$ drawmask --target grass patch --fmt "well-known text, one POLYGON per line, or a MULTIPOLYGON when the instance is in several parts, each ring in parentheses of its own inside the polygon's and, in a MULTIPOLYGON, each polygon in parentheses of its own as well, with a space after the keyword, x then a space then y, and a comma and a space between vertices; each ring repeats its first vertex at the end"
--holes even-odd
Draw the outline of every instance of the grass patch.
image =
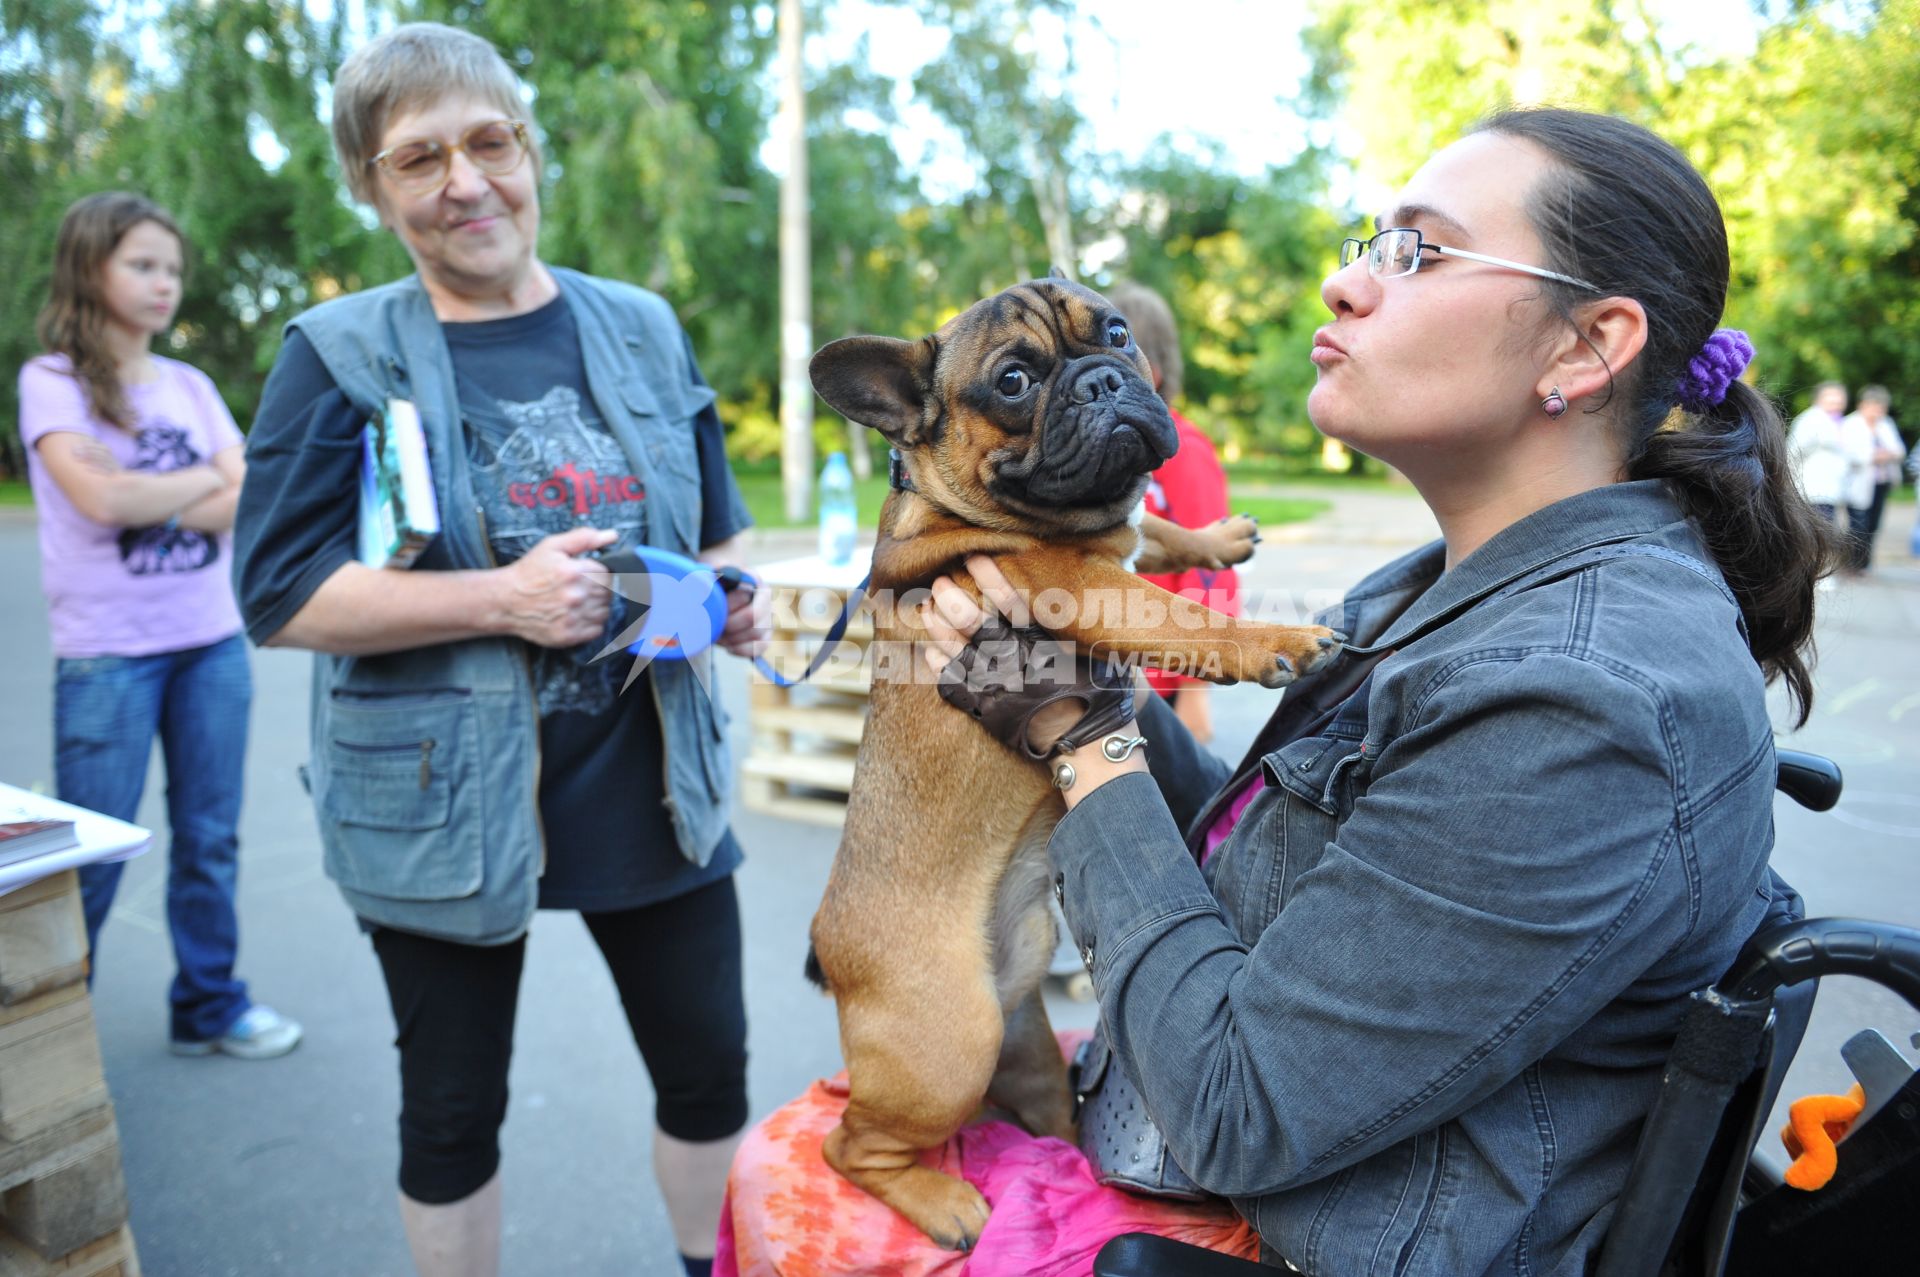
MULTIPOLYGON (((755 467, 736 469, 736 479, 756 524, 764 529, 814 525, 812 515, 795 525, 785 518, 780 479, 776 469, 755 467)), ((1248 494, 1234 498, 1231 509, 1252 514, 1263 523, 1278 524, 1311 518, 1328 508, 1330 502, 1314 499, 1289 499, 1248 494)), ((856 501, 860 526, 874 528, 888 491, 884 474, 856 484, 856 501)), ((25 479, 0 479, 0 507, 28 508, 34 505, 29 484, 25 479)))
MULTIPOLYGON (((812 515, 794 524, 786 518, 778 472, 736 469, 735 476, 747 506, 757 526, 767 529, 814 526, 812 515)), ((1251 514, 1265 524, 1278 524, 1309 519, 1329 508, 1331 502, 1315 499, 1296 499, 1248 495, 1232 500, 1231 509, 1251 514)), ((884 474, 856 483, 856 501, 859 524, 865 528, 874 528, 888 491, 884 474)))
MULTIPOLYGON (((796 523, 786 518, 781 478, 777 471, 736 467, 734 471, 737 484, 756 525, 762 528, 814 526, 816 520, 812 514, 796 523)), ((872 478, 854 483, 859 526, 870 528, 875 526, 889 487, 883 471, 872 478)))
POLYGON ((1231 486, 1255 487, 1277 485, 1308 486, 1351 491, 1388 492, 1416 495, 1411 485, 1404 481, 1377 474, 1340 474, 1318 469, 1301 468, 1297 463, 1272 460, 1258 460, 1226 464, 1225 469, 1231 486))
POLYGON ((1313 518, 1331 508, 1332 502, 1318 499, 1302 499, 1255 496, 1235 496, 1230 499, 1229 507, 1233 512, 1249 514, 1266 526, 1303 521, 1313 518))

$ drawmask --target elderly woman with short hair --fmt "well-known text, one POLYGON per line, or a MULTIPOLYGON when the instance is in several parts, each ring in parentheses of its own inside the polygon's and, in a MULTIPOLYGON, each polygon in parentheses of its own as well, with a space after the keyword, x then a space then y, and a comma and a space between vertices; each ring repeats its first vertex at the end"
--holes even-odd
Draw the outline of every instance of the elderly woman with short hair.
MULTIPOLYGON (((654 662, 623 690, 631 661, 606 659, 625 623, 598 556, 648 544, 724 565, 749 521, 724 459, 721 428, 685 334, 665 302, 644 290, 543 264, 535 251, 540 217, 538 138, 517 80, 490 43, 452 28, 425 23, 400 26, 354 53, 334 84, 333 140, 348 186, 403 243, 416 271, 402 280, 324 303, 292 320, 252 432, 234 556, 241 608, 254 641, 315 651, 309 770, 328 871, 372 940, 397 1021, 401 1068, 401 1214, 418 1269, 467 1277, 497 1270, 500 1232, 499 1140, 526 932, 536 907, 578 910, 605 956, 657 1095, 654 1163, 687 1271, 705 1271, 732 1148, 747 1116, 741 952, 724 717, 689 662, 654 662), (425 431, 442 529, 410 572, 372 568, 354 558, 361 429, 395 398, 413 402, 425 431)), ((750 593, 736 591, 720 646, 749 655, 765 635, 750 593)))

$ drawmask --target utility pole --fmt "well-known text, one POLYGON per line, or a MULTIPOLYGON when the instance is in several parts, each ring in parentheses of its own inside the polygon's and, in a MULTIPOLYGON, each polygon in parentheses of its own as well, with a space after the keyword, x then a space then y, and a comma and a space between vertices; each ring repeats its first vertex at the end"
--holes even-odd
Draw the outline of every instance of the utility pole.
POLYGON ((778 14, 778 49, 783 79, 780 118, 784 126, 786 166, 780 189, 779 257, 780 261, 780 398, 782 483, 786 514, 790 522, 804 522, 809 514, 814 460, 812 434, 814 397, 807 370, 814 343, 810 315, 810 233, 802 17, 803 0, 780 0, 778 14))

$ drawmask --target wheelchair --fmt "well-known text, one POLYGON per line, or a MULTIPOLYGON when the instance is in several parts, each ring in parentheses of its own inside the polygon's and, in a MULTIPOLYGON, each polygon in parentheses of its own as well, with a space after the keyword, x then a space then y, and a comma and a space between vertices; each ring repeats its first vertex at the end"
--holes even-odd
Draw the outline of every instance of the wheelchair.
MULTIPOLYGON (((1754 1153, 1808 1019, 1818 978, 1831 975, 1862 976, 1892 990, 1920 1012, 1920 931, 1861 919, 1817 918, 1776 925, 1754 934, 1720 982, 1693 995, 1592 1277, 1771 1277, 1915 1271, 1920 1212, 1920 1075, 1882 1038, 1870 1031, 1853 1038, 1843 1052, 1857 1069, 1867 1064, 1868 1105, 1844 1138, 1838 1170, 1827 1186, 1813 1193, 1786 1187, 1772 1163, 1754 1153)), ((1135 1233, 1112 1238, 1095 1257, 1094 1277, 1252 1277, 1273 1268, 1154 1235, 1135 1233)), ((1841 796, 1839 767, 1818 755, 1781 750, 1777 788, 1810 810, 1829 811, 1841 796)))

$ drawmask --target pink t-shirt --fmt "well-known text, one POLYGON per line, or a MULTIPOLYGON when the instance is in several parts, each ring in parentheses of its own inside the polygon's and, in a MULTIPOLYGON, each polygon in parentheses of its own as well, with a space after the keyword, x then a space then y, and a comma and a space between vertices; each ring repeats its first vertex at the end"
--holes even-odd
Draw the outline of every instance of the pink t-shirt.
POLYGON ((1204 844, 1199 863, 1204 866, 1227 839, 1253 800, 1265 786, 1265 770, 1255 770, 1241 785, 1241 789, 1218 815, 1206 831, 1204 844))
POLYGON ((65 356, 45 355, 25 363, 19 375, 20 423, 38 515, 43 590, 49 603, 53 650, 60 657, 142 656, 203 646, 229 637, 242 629, 230 582, 230 536, 182 529, 109 527, 82 516, 45 468, 35 444, 48 433, 72 432, 100 441, 126 469, 159 473, 205 463, 222 450, 242 443, 242 437, 209 377, 184 363, 155 356, 160 375, 154 381, 128 389, 137 429, 130 434, 96 418, 65 356))

